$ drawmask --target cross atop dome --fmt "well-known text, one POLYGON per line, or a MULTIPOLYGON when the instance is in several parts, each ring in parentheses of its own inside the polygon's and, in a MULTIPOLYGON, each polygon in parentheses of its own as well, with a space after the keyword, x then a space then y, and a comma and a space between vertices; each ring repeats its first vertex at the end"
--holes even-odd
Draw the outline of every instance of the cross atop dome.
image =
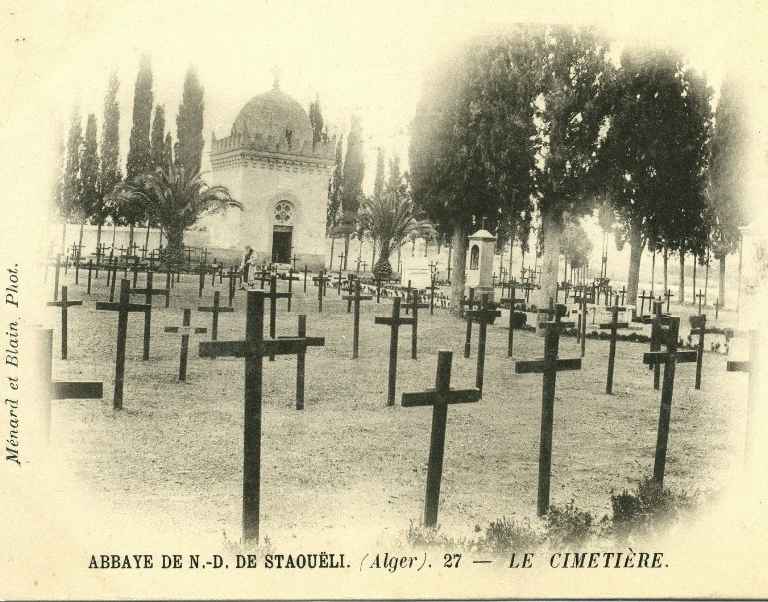
POLYGON ((271 72, 273 76, 273 90, 280 90, 280 83, 281 69, 276 65, 272 67, 271 72))

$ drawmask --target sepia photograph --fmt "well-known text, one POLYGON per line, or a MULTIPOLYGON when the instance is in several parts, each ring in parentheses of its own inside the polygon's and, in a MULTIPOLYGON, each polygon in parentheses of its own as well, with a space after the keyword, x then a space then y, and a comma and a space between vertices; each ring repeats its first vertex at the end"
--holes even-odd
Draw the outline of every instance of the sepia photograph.
POLYGON ((2 4, 0 160, 6 191, 1 200, 3 465, 0 471, 0 599, 301 599, 759 599, 768 596, 763 547, 768 540, 766 369, 768 249, 768 7, 759 2, 568 2, 267 0, 220 2, 45 1, 2 4))

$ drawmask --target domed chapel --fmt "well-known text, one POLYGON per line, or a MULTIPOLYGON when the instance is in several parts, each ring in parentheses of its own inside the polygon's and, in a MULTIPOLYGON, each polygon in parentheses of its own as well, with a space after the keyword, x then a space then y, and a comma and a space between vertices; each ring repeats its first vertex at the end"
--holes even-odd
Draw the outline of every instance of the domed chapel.
POLYGON ((276 78, 272 89, 249 100, 235 119, 228 137, 219 140, 212 134, 210 157, 212 169, 211 184, 227 186, 234 198, 243 204, 244 210, 229 210, 222 216, 209 221, 209 245, 214 256, 218 250, 241 251, 246 244, 252 246, 257 262, 289 264, 295 254, 297 269, 307 265, 310 270, 321 270, 325 262, 326 209, 328 185, 335 163, 335 139, 323 139, 313 144, 313 132, 308 114, 300 103, 282 91, 276 78))

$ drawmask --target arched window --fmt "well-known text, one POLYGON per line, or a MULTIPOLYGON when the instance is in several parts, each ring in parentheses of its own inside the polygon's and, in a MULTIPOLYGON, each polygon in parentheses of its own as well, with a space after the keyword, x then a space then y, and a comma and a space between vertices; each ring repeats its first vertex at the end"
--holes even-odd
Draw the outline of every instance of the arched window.
POLYGON ((294 217, 294 206, 288 201, 282 200, 277 203, 274 212, 274 221, 276 225, 283 225, 285 226, 292 225, 294 217))
POLYGON ((475 270, 479 269, 479 245, 473 245, 470 252, 470 270, 475 270))

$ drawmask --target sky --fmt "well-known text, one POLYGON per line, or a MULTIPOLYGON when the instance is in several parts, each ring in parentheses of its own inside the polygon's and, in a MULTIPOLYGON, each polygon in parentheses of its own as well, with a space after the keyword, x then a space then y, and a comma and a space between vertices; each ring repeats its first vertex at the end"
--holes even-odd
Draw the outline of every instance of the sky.
MULTIPOLYGON (((499 30, 513 22, 562 22, 597 25, 619 43, 670 43, 680 47, 716 85, 726 69, 739 68, 747 74, 756 112, 766 112, 764 36, 767 9, 756 2, 495 2, 460 2, 272 1, 186 2, 110 1, 47 2, 28 1, 4 2, 0 30, 4 60, 0 62, 0 126, 4 139, 0 163, 23 192, 16 194, 38 198, 56 134, 65 130, 74 104, 78 104, 83 118, 92 111, 101 125, 104 95, 110 72, 116 69, 120 78, 121 136, 124 163, 130 127, 133 88, 141 53, 151 54, 156 103, 165 104, 167 121, 175 135, 175 117, 186 69, 194 64, 205 90, 205 139, 208 146, 212 129, 219 137, 227 135, 239 110, 250 98, 271 88, 275 66, 280 70, 281 88, 306 107, 318 94, 331 131, 347 132, 351 113, 361 115, 366 144, 366 187, 372 186, 376 147, 407 160, 408 130, 421 90, 421 76, 435 58, 469 36, 499 30)), ((762 113, 755 123, 765 123, 762 113)))

